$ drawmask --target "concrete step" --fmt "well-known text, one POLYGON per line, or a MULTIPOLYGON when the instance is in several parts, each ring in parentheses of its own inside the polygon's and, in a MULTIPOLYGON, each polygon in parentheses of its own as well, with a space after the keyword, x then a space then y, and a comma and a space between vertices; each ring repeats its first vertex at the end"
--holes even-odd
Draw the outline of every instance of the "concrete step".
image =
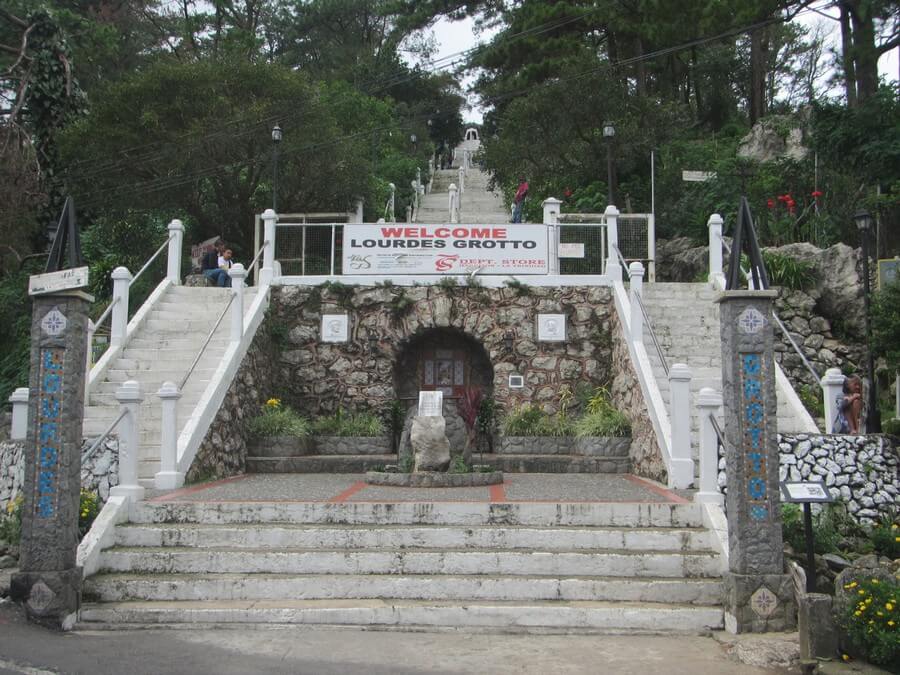
POLYGON ((415 575, 308 575, 232 574, 152 575, 98 574, 85 581, 84 600, 89 602, 158 601, 206 601, 253 600, 270 601, 288 598, 299 600, 385 598, 396 600, 531 601, 582 601, 674 603, 688 605, 715 605, 721 602, 722 583, 715 579, 691 579, 590 577, 415 575))
POLYGON ((468 527, 440 526, 351 526, 258 523, 229 525, 181 524, 160 523, 156 524, 129 524, 116 527, 116 545, 128 547, 226 547, 247 549, 298 548, 329 548, 358 549, 363 548, 404 549, 426 548, 489 549, 591 550, 598 549, 642 551, 709 551, 709 533, 701 528, 658 528, 571 527, 567 528, 489 525, 468 527))
MULTIPOLYGON (((156 392, 165 381, 179 382, 190 366, 190 360, 180 368, 172 367, 176 364, 166 363, 160 363, 158 368, 153 369, 123 368, 111 368, 106 371, 105 382, 119 384, 129 380, 138 380, 142 383, 145 393, 151 391, 156 392)), ((201 368, 199 363, 191 375, 191 379, 198 377, 206 381, 210 380, 217 368, 218 364, 211 364, 201 368)))
POLYGON ((398 460, 397 454, 337 455, 318 455, 283 457, 270 457, 248 456, 246 466, 247 473, 361 473, 378 468, 383 467, 387 464, 396 464, 398 460))
POLYGON ((627 473, 631 468, 630 457, 598 457, 570 454, 517 454, 505 453, 497 454, 473 455, 473 459, 502 471, 512 473, 627 473))
POLYGON ((567 601, 536 603, 483 601, 467 603, 386 599, 354 600, 281 600, 265 603, 254 601, 188 602, 136 602, 83 605, 77 628, 90 629, 113 628, 130 624, 146 625, 163 624, 284 624, 474 628, 493 628, 505 630, 552 629, 603 631, 635 630, 654 633, 702 633, 723 628, 723 611, 717 608, 641 603, 614 603, 567 601))
POLYGON ((252 551, 226 547, 197 549, 172 547, 113 547, 102 552, 100 562, 100 571, 151 573, 271 573, 294 574, 445 574, 468 575, 566 575, 629 577, 717 577, 721 574, 718 556, 712 552, 624 551, 603 549, 571 551, 510 550, 422 549, 401 550, 368 548, 359 550, 284 548, 252 551))
POLYGON ((524 503, 444 502, 439 508, 414 502, 342 503, 310 502, 234 502, 207 504, 200 502, 178 502, 156 503, 140 502, 132 505, 129 518, 132 523, 187 523, 226 524, 259 522, 343 525, 426 525, 472 526, 489 525, 551 527, 702 527, 701 511, 697 504, 647 503, 619 502, 524 503))

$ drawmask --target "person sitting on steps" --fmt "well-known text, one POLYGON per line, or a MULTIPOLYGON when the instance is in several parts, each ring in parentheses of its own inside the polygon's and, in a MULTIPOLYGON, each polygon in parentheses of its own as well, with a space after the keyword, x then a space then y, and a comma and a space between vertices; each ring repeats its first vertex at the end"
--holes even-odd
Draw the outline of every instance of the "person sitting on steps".
POLYGON ((862 407, 862 386, 861 379, 856 374, 845 378, 843 385, 843 393, 836 398, 837 414, 834 423, 833 433, 842 434, 858 434, 859 430, 862 407))
MULTIPOLYGON (((204 275, 219 287, 232 287, 232 281, 228 272, 232 265, 232 250, 221 243, 221 250, 217 258, 217 265, 215 269, 208 269, 204 271, 204 275)), ((217 248, 220 246, 217 242, 217 248)))

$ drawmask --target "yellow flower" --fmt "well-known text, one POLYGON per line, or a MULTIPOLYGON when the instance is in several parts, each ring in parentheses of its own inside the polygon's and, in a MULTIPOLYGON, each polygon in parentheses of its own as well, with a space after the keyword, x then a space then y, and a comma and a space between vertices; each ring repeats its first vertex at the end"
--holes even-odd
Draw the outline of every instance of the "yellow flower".
POLYGON ((897 528, 898 530, 898 524, 894 523, 893 525, 892 523, 892 529, 896 530, 897 528))
POLYGON ((852 581, 847 587, 848 588, 854 588, 857 586, 857 582, 856 581, 852 581))
POLYGON ((887 623, 888 626, 893 627, 895 624, 896 623, 892 620, 889 620, 887 623))
POLYGON ((266 401, 266 406, 270 408, 275 408, 279 407, 281 403, 280 399, 276 398, 271 398, 266 401))
POLYGON ((851 657, 847 654, 842 654, 842 659, 845 661, 849 661, 851 657))
POLYGON ((900 536, 896 536, 898 537, 895 537, 895 542, 900 542, 900 536))
POLYGON ((872 598, 870 597, 868 599, 867 597, 866 601, 865 601, 867 605, 872 603, 872 598))
POLYGON ((879 580, 874 578, 871 581, 872 584, 877 585, 879 584, 879 580))
POLYGON ((857 610, 858 611, 854 612, 854 616, 861 616, 861 611, 857 610))
POLYGON ((893 609, 893 605, 889 602, 887 603, 886 603, 885 607, 888 611, 892 611, 893 609))
POLYGON ((865 590, 861 589, 858 592, 859 595, 864 595, 866 594, 865 590))

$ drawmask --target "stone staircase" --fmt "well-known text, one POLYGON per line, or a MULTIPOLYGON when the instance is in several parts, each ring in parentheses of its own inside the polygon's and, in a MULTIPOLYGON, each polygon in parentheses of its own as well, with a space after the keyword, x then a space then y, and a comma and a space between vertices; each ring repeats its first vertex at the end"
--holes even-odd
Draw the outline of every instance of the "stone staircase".
MULTIPOLYGON (((669 365, 686 362, 691 371, 692 418, 691 423, 693 446, 695 453, 698 446, 697 434, 699 426, 698 410, 695 405, 697 392, 704 387, 711 387, 721 393, 721 350, 719 309, 714 299, 719 293, 704 283, 653 283, 643 285, 643 301, 648 317, 669 365)), ((647 328, 644 328, 644 344, 652 365, 656 380, 668 411, 670 403, 669 382, 647 328)), ((779 397, 777 411, 777 423, 779 432, 801 432, 805 430, 791 407, 779 397)), ((724 418, 721 410, 717 420, 724 430, 724 418)))
MULTIPOLYGON (((115 361, 110 364, 101 381, 92 387, 89 401, 85 408, 83 434, 85 438, 97 438, 118 415, 120 408, 114 394, 126 380, 139 381, 144 399, 140 407, 140 442, 138 475, 141 485, 151 486, 160 460, 161 406, 157 392, 165 381, 180 383, 228 300, 232 290, 224 288, 171 286, 164 294, 115 361)), ((178 430, 182 428, 194 410, 222 359, 229 344, 230 324, 227 315, 219 326, 194 370, 181 390, 182 395, 177 404, 178 430)), ((248 313, 256 288, 246 288, 244 300, 244 311, 248 313)))
POLYGON ((699 633, 722 628, 720 557, 712 551, 698 505, 666 503, 523 503, 451 502, 433 503, 221 502, 141 503, 131 506, 131 523, 115 527, 115 545, 101 553, 100 572, 86 580, 79 629, 121 628, 129 625, 296 624, 413 629, 442 628, 509 631, 635 631, 659 633, 699 633))

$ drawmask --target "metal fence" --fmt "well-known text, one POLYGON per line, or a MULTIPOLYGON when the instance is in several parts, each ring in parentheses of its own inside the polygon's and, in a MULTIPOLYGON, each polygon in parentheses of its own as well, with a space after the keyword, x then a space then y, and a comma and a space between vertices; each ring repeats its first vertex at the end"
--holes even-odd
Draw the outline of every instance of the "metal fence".
MULTIPOLYGON (((647 280, 651 282, 655 281, 655 214, 630 214, 620 213, 617 219, 617 227, 618 247, 627 263, 641 261, 647 267, 647 280)), ((559 215, 560 229, 560 241, 565 242, 563 231, 574 227, 575 234, 565 236, 578 236, 579 231, 575 226, 594 227, 601 226, 605 229, 602 234, 602 247, 606 245, 605 225, 606 221, 605 215, 601 213, 576 213, 559 215)), ((560 269, 562 274, 585 273, 600 273, 598 272, 573 272, 568 270, 572 268, 572 263, 560 260, 560 269)), ((585 240, 586 256, 589 243, 585 240)), ((603 259, 605 262, 606 256, 604 251, 603 259)))
MULTIPOLYGON (((339 212, 336 213, 307 213, 279 214, 274 245, 274 258, 280 265, 282 275, 297 276, 326 275, 341 275, 343 223, 350 222, 355 214, 339 212)), ((256 244, 257 251, 262 240, 262 219, 257 215, 256 222, 256 244)))
POLYGON ((560 246, 559 273, 563 275, 590 274, 601 274, 605 273, 606 249, 606 225, 601 223, 567 224, 561 223, 557 229, 560 244, 578 244, 576 254, 580 253, 582 257, 565 257, 565 247, 560 246))

